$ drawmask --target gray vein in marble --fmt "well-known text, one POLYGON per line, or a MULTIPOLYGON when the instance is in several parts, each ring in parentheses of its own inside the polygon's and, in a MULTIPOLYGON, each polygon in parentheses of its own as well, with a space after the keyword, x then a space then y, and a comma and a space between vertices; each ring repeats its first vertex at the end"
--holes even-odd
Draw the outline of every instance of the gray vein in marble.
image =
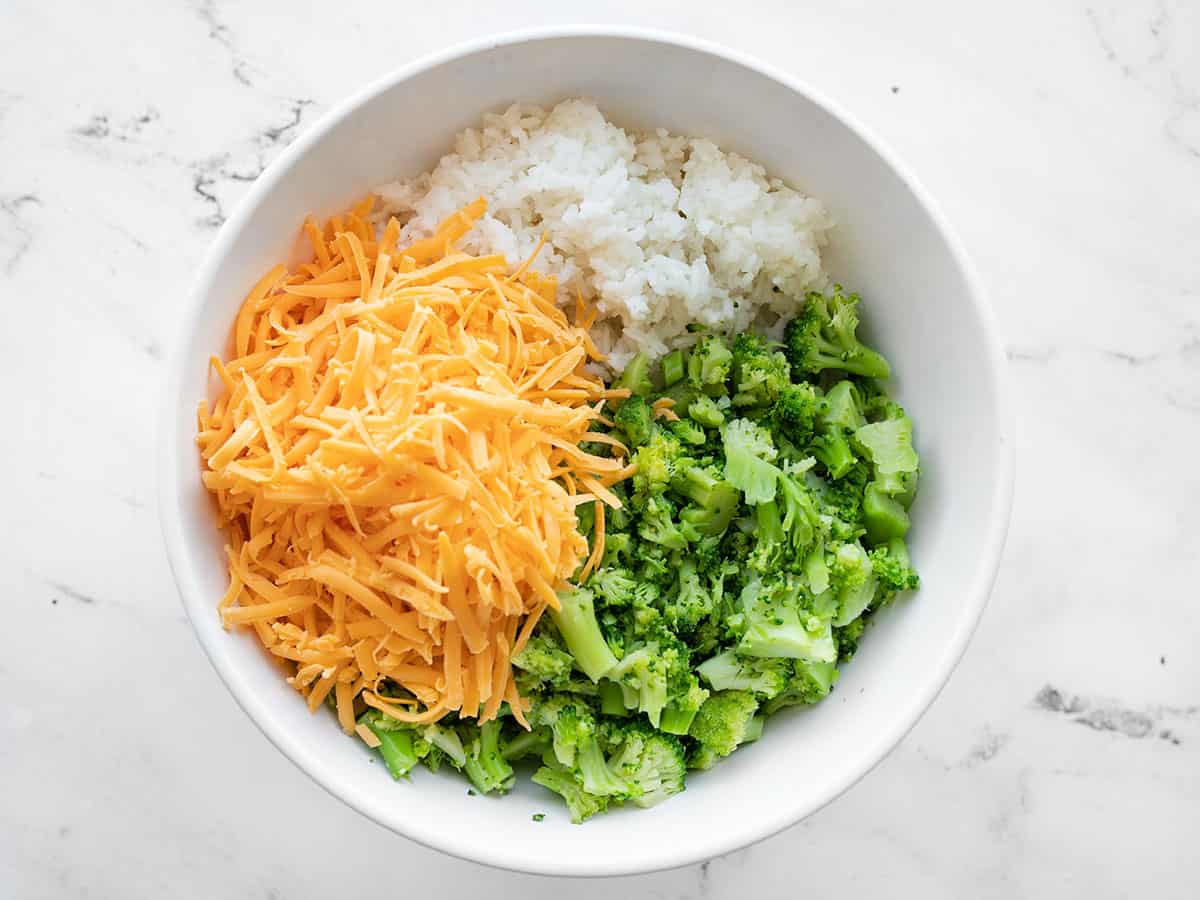
POLYGON ((13 274, 21 260, 31 246, 34 235, 34 228, 27 216, 27 210, 33 206, 41 206, 41 201, 37 195, 32 193, 6 196, 0 200, 0 252, 6 253, 7 257, 3 263, 3 272, 7 275, 13 274))
POLYGON ((1019 362, 1044 364, 1058 357, 1059 353, 1058 349, 1054 347, 1010 347, 1007 351, 1007 357, 1010 361, 1019 362))
POLYGON ((305 98, 289 98, 285 121, 262 128, 250 137, 248 157, 236 161, 232 152, 223 153, 193 162, 189 166, 192 177, 192 192, 206 204, 208 213, 197 221, 204 228, 216 228, 223 224, 227 216, 226 205, 220 189, 222 184, 227 182, 250 183, 258 178, 274 156, 294 138, 296 129, 302 124, 306 110, 315 104, 313 100, 305 98))
POLYGON ((263 74, 246 60, 229 27, 222 19, 215 0, 202 0, 194 6, 194 11, 208 28, 208 37, 226 50, 230 57, 232 65, 231 73, 235 80, 247 87, 253 86, 250 74, 257 76, 263 74))
POLYGON ((983 737, 968 753, 961 766, 969 769, 988 762, 995 758, 1008 742, 1010 737, 1006 734, 993 732, 989 729, 985 729, 983 737))
POLYGON ((1045 711, 1063 715, 1073 722, 1101 732, 1110 732, 1134 739, 1157 737, 1179 747, 1183 741, 1175 731, 1163 725, 1163 719, 1174 718, 1188 720, 1200 717, 1200 706, 1160 706, 1137 709, 1106 699, 1092 699, 1067 693, 1047 683, 1033 699, 1034 706, 1045 711))
MULTIPOLYGON (((1186 58, 1176 60, 1174 53, 1172 14, 1163 1, 1158 0, 1148 13, 1143 29, 1113 29, 1096 8, 1087 6, 1084 13, 1093 34, 1105 58, 1119 70, 1124 77, 1140 86, 1166 105, 1166 115, 1163 121, 1163 131, 1170 143, 1193 158, 1200 158, 1200 90, 1188 84, 1180 69, 1186 58), (1150 49, 1127 46, 1131 39, 1135 42, 1149 34, 1150 49), (1117 31, 1125 42, 1118 44, 1117 31)), ((1126 13, 1131 8, 1131 4, 1120 9, 1126 13)))
POLYGON ((48 579, 44 579, 44 583, 66 598, 87 605, 94 605, 97 601, 96 597, 60 582, 48 579))
POLYGON ((129 143, 140 137, 146 127, 160 119, 161 115, 154 107, 147 107, 143 112, 131 118, 115 121, 107 114, 101 113, 93 114, 86 123, 73 129, 72 132, 75 136, 96 141, 114 141, 122 143, 129 143))

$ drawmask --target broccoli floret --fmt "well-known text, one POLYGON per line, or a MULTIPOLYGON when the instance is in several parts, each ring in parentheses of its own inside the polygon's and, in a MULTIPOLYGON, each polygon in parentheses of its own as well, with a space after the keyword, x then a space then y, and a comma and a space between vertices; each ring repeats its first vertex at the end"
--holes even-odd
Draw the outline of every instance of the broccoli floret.
POLYGON ((836 286, 831 294, 824 295, 814 292, 808 294, 804 308, 785 328, 784 339, 788 359, 793 367, 800 372, 812 374, 828 369, 836 369, 871 378, 887 378, 891 371, 883 356, 863 345, 856 335, 858 324, 857 305, 860 298, 855 294, 846 295, 836 286))
POLYGON ((771 463, 778 456, 768 431, 746 419, 736 419, 723 426, 722 435, 725 458, 725 477, 728 482, 743 492, 747 503, 758 504, 770 501, 775 497, 777 480, 781 470, 771 463))
POLYGON ((750 692, 765 699, 773 698, 784 691, 790 682, 793 670, 792 661, 782 658, 756 658, 739 656, 732 651, 727 650, 700 664, 696 670, 715 691, 737 690, 750 692))
POLYGON ((912 444, 912 424, 910 418, 903 414, 899 417, 865 425, 853 432, 856 443, 863 447, 874 466, 876 472, 881 475, 889 475, 918 471, 918 458, 912 444))
POLYGON ((707 436, 702 428, 691 419, 680 419, 669 423, 668 427, 670 431, 681 443, 693 446, 700 446, 706 443, 707 436))
POLYGON ((817 388, 807 383, 785 385, 772 409, 770 418, 775 429, 797 446, 804 446, 812 439, 818 417, 827 405, 817 388))
POLYGON ((612 749, 611 768, 630 786, 632 802, 641 807, 652 807, 684 789, 686 765, 683 745, 676 737, 658 732, 635 720, 631 720, 605 729, 605 736, 612 749))
POLYGON ((689 736, 695 740, 708 752, 718 757, 728 756, 754 732, 752 721, 758 709, 758 703, 753 694, 742 691, 724 691, 713 694, 704 702, 696 716, 689 731, 689 736))
POLYGON ((687 415, 694 421, 707 428, 716 428, 723 424, 725 420, 724 414, 716 402, 710 397, 702 395, 692 400, 686 407, 687 415))
POLYGON ((756 505, 754 512, 755 521, 754 544, 746 560, 750 567, 763 574, 775 572, 785 565, 787 557, 786 533, 783 528, 782 517, 778 504, 773 500, 756 505))
POLYGON ((654 390, 650 375, 650 358, 644 353, 639 353, 629 361, 619 377, 614 382, 612 386, 615 389, 629 389, 632 395, 649 396, 654 390))
POLYGON ((692 632, 701 621, 714 611, 714 598, 700 578, 695 563, 689 559, 681 563, 676 591, 665 606, 664 614, 667 625, 678 633, 692 632))
POLYGON ((771 714, 786 706, 801 704, 814 704, 825 698, 838 678, 839 673, 834 662, 804 662, 797 660, 794 664, 794 672, 785 690, 764 705, 764 712, 771 714))
POLYGON ((781 526, 790 544, 795 557, 801 557, 820 535, 824 526, 821 520, 816 497, 795 468, 790 468, 779 475, 779 494, 781 510, 783 515, 781 526))
POLYGON ((722 477, 722 473, 714 467, 692 464, 685 466, 672 483, 672 489, 693 501, 695 505, 686 507, 680 515, 681 527, 693 542, 700 537, 719 537, 725 531, 736 512, 740 501, 739 491, 722 477))
POLYGON ((553 620, 578 668, 594 682, 615 665, 617 661, 605 640, 596 618, 593 593, 585 588, 573 588, 559 592, 560 609, 550 611, 553 620))
POLYGON ((832 583, 836 591, 836 604, 837 612, 833 624, 840 627, 859 617, 867 609, 875 595, 876 581, 871 560, 859 542, 843 543, 834 551, 830 568, 832 583))
POLYGON ((853 656, 856 651, 867 621, 867 616, 861 616, 843 627, 834 629, 834 635, 838 651, 838 660, 842 662, 848 662, 853 656))
POLYGON ((884 546, 874 548, 868 553, 874 574, 878 582, 881 593, 881 599, 884 603, 897 593, 917 589, 920 582, 917 572, 912 568, 907 548, 903 540, 899 538, 893 538, 884 546))
POLYGON ((790 367, 787 359, 782 352, 773 351, 764 339, 753 334, 744 332, 736 336, 733 347, 733 368, 732 373, 735 392, 732 399, 735 406, 763 407, 774 403, 790 382, 790 367))
POLYGON ((527 675, 524 686, 527 691, 530 685, 546 684, 553 686, 560 686, 570 678, 574 662, 572 656, 564 650, 552 636, 541 630, 532 635, 520 652, 512 657, 512 665, 527 675))
POLYGON ((693 348, 688 359, 688 381, 695 388, 709 394, 724 393, 733 362, 733 355, 722 338, 715 335, 705 335, 693 348))
POLYGON ((639 504, 649 497, 663 493, 674 477, 681 461, 684 457, 681 444, 676 437, 657 428, 651 438, 633 454, 633 461, 638 467, 633 479, 635 499, 639 504))
POLYGON ((633 395, 623 402, 613 417, 614 425, 623 432, 630 447, 636 448, 648 442, 656 428, 651 407, 643 396, 633 395))
POLYGON ((800 602, 800 585, 793 577, 785 576, 764 581, 754 578, 745 585, 739 599, 744 628, 737 650, 740 655, 756 657, 782 657, 816 661, 832 661, 837 657, 829 619, 802 609, 800 602))
MULTIPOLYGON (((586 586, 595 593, 606 607, 628 607, 633 601, 634 595, 639 583, 634 574, 624 567, 601 565, 589 578, 586 586)), ((514 665, 518 660, 514 659, 514 665)))
POLYGON ((670 668, 678 661, 668 658, 657 643, 653 642, 628 653, 610 673, 610 677, 623 687, 626 707, 644 712, 655 727, 659 726, 662 711, 667 702, 670 668))
POLYGON ((676 678, 669 687, 671 697, 661 716, 660 727, 663 732, 676 735, 686 735, 699 709, 711 693, 700 685, 698 679, 689 673, 684 677, 676 678), (680 684, 686 685, 682 690, 680 684))
POLYGON ((585 699, 567 694, 554 694, 536 698, 527 716, 531 726, 549 729, 551 736, 553 757, 561 765, 574 767, 580 746, 589 741, 595 739, 596 725, 594 716, 585 699))
POLYGON ((688 542, 676 521, 676 508, 665 496, 652 496, 646 501, 638 527, 638 534, 644 540, 671 550, 681 550, 686 548, 688 542))
POLYGON ((662 616, 661 610, 662 604, 662 591, 656 583, 650 582, 644 582, 639 584, 635 592, 630 617, 631 630, 636 638, 644 638, 656 627, 662 616))
POLYGON ((471 736, 466 745, 467 754, 463 768, 471 781, 480 792, 486 794, 494 792, 506 793, 515 784, 515 775, 512 767, 501 752, 499 742, 501 723, 495 719, 471 728, 471 736))
POLYGON ((835 427, 846 432, 852 432, 866 424, 862 408, 863 404, 859 391, 854 382, 844 379, 830 387, 825 395, 825 403, 816 420, 817 431, 827 431, 835 427))
POLYGON ((544 765, 533 774, 532 780, 558 794, 564 799, 573 823, 578 824, 607 808, 610 802, 608 796, 597 796, 586 792, 571 770, 559 765, 544 765))

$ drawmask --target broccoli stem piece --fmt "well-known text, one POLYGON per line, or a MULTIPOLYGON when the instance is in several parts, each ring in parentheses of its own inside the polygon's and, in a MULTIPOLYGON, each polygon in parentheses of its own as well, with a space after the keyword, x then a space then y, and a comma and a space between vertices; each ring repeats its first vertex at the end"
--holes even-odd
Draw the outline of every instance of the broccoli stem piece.
POLYGON ((830 477, 838 480, 848 473, 857 461, 844 432, 835 428, 821 434, 811 442, 811 452, 825 467, 830 477))
POLYGON ((653 392, 653 386, 650 376, 650 358, 644 353, 638 353, 628 364, 613 384, 614 389, 629 389, 633 395, 648 396, 653 392))
POLYGON ((506 760, 513 761, 533 755, 540 755, 551 747, 550 737, 540 728, 528 731, 522 731, 512 738, 505 742, 501 750, 501 754, 506 760))
POLYGON ((579 824, 591 816, 606 809, 608 804, 608 798, 587 793, 577 781, 571 771, 561 767, 542 766, 532 777, 533 781, 559 794, 566 803, 573 823, 579 824))
POLYGON ((499 742, 501 723, 495 719, 479 726, 477 735, 471 742, 471 748, 464 764, 464 770, 475 787, 485 794, 495 791, 506 792, 511 788, 515 780, 515 774, 510 764, 500 751, 499 742))
POLYGON ((698 710, 694 707, 690 708, 669 703, 662 712, 659 727, 661 731, 671 734, 680 735, 687 735, 698 710))
POLYGON ((597 682, 603 675, 616 666, 618 662, 601 633, 596 617, 592 592, 583 587, 559 592, 560 609, 551 611, 551 615, 577 665, 593 682, 597 682))
POLYGON ((908 532, 910 525, 910 519, 903 505, 895 499, 883 492, 877 483, 871 482, 865 489, 862 507, 867 540, 873 544, 882 544, 894 538, 903 538, 908 532))
POLYGON ((612 716, 624 716, 627 712, 624 701, 624 693, 620 684, 609 680, 602 680, 599 686, 600 710, 603 715, 612 716))
POLYGON ((685 374, 685 361, 683 351, 676 350, 664 356, 661 363, 664 387, 669 387, 683 379, 685 374))
POLYGON ((378 728, 370 721, 366 721, 367 726, 380 742, 379 751, 391 776, 397 780, 407 776, 419 760, 415 751, 411 731, 405 730, 390 731, 378 728))

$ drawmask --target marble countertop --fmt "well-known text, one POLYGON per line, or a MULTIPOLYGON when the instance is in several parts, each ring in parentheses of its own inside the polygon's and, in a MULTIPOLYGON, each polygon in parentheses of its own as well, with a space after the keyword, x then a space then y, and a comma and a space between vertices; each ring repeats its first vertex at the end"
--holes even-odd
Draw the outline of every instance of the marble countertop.
POLYGON ((0 512, 6 618, 0 650, 0 897, 282 897, 379 895, 403 872, 411 890, 458 896, 484 880, 502 896, 538 898, 753 896, 1090 897, 1196 897, 1200 890, 1193 843, 1200 832, 1200 483, 1195 464, 1200 416, 1200 4, 1187 0, 847 3, 811 10, 784 0, 728 6, 646 0, 436 5, 191 2, 84 4, 6 0, 0 14, 0 258, 0 383, 14 429, 1 451, 11 490, 0 512), (465 38, 519 26, 598 19, 676 29, 722 41, 799 75, 857 114, 891 145, 940 200, 980 268, 1005 333, 1019 414, 1018 487, 1010 539, 990 608, 962 665, 938 701, 898 749, 860 784, 813 818, 757 846, 695 867, 637 878, 574 883, 495 872, 418 847, 360 818, 286 764, 230 699, 188 630, 162 550, 154 504, 155 403, 186 282, 226 214, 267 163, 323 110, 361 84, 419 55, 465 38))

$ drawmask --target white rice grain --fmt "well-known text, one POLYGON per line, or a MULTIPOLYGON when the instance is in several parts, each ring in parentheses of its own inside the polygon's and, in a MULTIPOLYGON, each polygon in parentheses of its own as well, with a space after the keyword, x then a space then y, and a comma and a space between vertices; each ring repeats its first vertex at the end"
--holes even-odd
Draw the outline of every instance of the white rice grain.
POLYGON ((656 355, 687 342, 687 326, 693 322, 726 332, 769 327, 798 308, 806 291, 826 286, 819 253, 832 222, 821 203, 767 176, 763 168, 704 139, 674 136, 661 129, 653 134, 629 134, 606 120, 592 102, 568 99, 548 111, 517 103, 499 115, 486 115, 482 128, 463 131, 432 172, 379 187, 385 210, 406 221, 403 239, 428 236, 442 219, 481 195, 488 199, 488 211, 462 243, 472 253, 503 253, 514 265, 526 259, 545 232, 549 240, 534 264, 559 278, 560 303, 571 309, 576 290, 597 305, 601 320, 594 334, 617 371, 640 349, 656 355))

